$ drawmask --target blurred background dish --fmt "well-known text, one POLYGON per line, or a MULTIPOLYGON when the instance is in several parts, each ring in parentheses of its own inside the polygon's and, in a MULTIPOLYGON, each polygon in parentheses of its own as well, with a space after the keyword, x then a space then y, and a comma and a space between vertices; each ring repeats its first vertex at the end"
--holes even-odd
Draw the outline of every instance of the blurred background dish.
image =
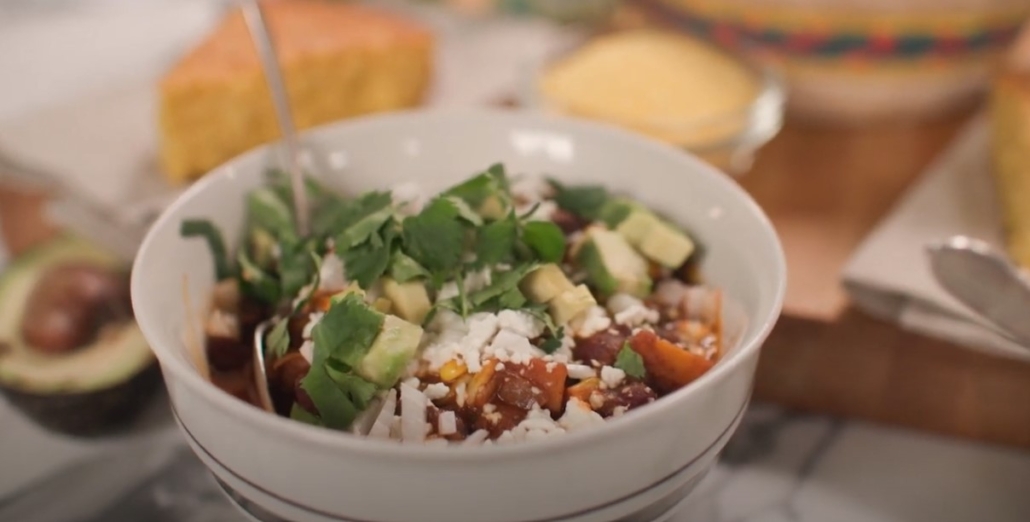
POLYGON ((671 31, 656 29, 631 29, 598 35, 583 44, 539 65, 533 72, 527 92, 527 103, 542 110, 592 119, 621 126, 693 152, 721 169, 734 174, 743 173, 750 167, 755 151, 775 135, 781 127, 785 92, 778 75, 770 69, 717 48, 704 41, 671 31))
POLYGON ((797 116, 828 122, 860 122, 887 118, 932 116, 975 101, 976 96, 983 93, 995 63, 1030 11, 1030 6, 1024 0, 633 0, 634 4, 671 25, 729 49, 742 51, 777 67, 787 79, 792 93, 788 109, 797 116))

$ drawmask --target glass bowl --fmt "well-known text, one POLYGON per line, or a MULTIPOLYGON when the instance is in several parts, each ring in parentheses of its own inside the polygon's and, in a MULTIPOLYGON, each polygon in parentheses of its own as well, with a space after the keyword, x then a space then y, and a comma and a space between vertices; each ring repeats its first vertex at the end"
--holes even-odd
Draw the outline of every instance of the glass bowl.
POLYGON ((732 175, 739 176, 749 171, 757 151, 777 134, 782 126, 786 100, 785 82, 777 70, 751 58, 735 55, 702 41, 698 41, 742 66, 752 74, 757 85, 756 94, 746 105, 717 115, 691 119, 663 119, 629 120, 598 116, 575 110, 547 97, 540 89, 540 82, 547 69, 591 40, 580 41, 534 63, 527 68, 520 98, 523 106, 532 110, 591 119, 626 128, 684 149, 732 175))

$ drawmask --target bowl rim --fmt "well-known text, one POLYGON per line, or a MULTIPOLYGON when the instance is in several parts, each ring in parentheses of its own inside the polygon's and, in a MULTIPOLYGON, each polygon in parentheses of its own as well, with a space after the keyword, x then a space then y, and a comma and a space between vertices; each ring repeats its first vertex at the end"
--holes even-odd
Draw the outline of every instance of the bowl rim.
MULTIPOLYGON (((261 424, 268 435, 341 453, 354 452, 378 458, 453 464, 471 464, 559 453, 572 447, 620 437, 633 430, 639 419, 674 414, 677 404, 703 389, 727 378, 754 352, 758 351, 780 316, 786 289, 786 260, 782 245, 771 222, 752 197, 728 175, 683 150, 614 126, 577 118, 526 111, 491 108, 418 108, 358 117, 312 128, 300 135, 304 137, 345 129, 357 129, 429 119, 485 119, 553 129, 572 129, 579 134, 602 136, 624 142, 647 153, 661 155, 696 171, 736 196, 772 244, 774 269, 778 276, 772 284, 772 304, 764 317, 750 317, 760 325, 750 337, 744 337, 736 351, 689 385, 644 408, 633 410, 594 429, 572 432, 527 444, 471 446, 460 449, 366 438, 310 425, 269 413, 228 394, 206 379, 170 346, 149 341, 163 338, 158 320, 144 313, 136 313, 138 323, 165 371, 211 405, 249 424, 261 424)), ((171 221, 179 209, 214 184, 237 175, 233 166, 267 154, 277 143, 271 143, 254 148, 222 164, 191 185, 164 209, 148 230, 133 263, 131 283, 134 310, 146 294, 142 273, 159 231, 180 223, 171 221)))

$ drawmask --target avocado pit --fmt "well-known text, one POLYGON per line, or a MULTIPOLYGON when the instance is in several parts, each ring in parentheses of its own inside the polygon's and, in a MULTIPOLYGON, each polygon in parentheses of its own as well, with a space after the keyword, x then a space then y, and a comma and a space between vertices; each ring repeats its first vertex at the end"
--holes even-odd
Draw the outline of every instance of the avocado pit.
POLYGON ((104 326, 111 323, 132 319, 128 280, 124 275, 100 266, 79 261, 70 261, 52 267, 45 271, 28 299, 21 327, 22 335, 27 345, 38 352, 57 355, 71 352, 93 343, 104 326))

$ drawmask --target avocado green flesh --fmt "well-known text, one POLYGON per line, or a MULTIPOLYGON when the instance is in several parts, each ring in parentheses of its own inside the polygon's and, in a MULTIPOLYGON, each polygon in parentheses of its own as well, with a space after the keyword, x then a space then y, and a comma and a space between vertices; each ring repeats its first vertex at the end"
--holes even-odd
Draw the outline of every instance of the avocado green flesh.
POLYGON ((381 387, 387 388, 393 386, 416 353, 423 333, 422 328, 392 315, 385 315, 383 327, 366 356, 362 360, 356 369, 358 374, 381 387))
POLYGON ((0 354, 0 386, 26 393, 59 394, 87 392, 112 387, 127 381, 153 363, 155 359, 136 323, 132 321, 105 326, 92 344, 66 354, 52 355, 39 352, 26 345, 21 334, 21 327, 27 302, 41 276, 53 265, 67 261, 86 261, 113 267, 118 266, 118 260, 78 239, 62 238, 22 257, 7 270, 0 281, 0 342, 5 345, 0 354))

